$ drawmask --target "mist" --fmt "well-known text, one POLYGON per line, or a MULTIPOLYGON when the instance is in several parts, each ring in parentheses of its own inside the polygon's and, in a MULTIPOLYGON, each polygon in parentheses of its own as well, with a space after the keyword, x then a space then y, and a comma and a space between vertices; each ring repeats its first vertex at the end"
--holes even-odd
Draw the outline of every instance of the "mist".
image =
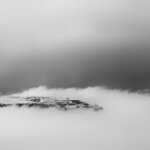
MULTIPOLYGON (((0 125, 0 148, 4 150, 12 150, 23 149, 34 150, 32 149, 41 150, 46 150, 50 149, 57 150, 63 149, 70 150, 84 150, 82 149, 91 150, 91 149, 98 150, 100 149, 105 150, 142 150, 140 149, 149 150, 150 148, 149 140, 150 130, 149 128, 150 124, 149 118, 150 116, 150 103, 148 94, 141 94, 127 91, 113 90, 109 90, 102 87, 92 87, 81 89, 72 88, 66 89, 49 89, 45 87, 37 87, 25 91, 21 93, 14 94, 14 96, 51 96, 62 99, 67 97, 80 99, 81 100, 93 104, 98 104, 104 108, 102 111, 96 112, 89 110, 74 110, 65 112, 53 109, 26 108, 26 107, 19 108, 15 107, 1 108, 0 111, 1 124, 0 125)), ((13 101, 6 97, 1 97, 0 100, 8 103, 13 101)))
POLYGON ((148 0, 79 0, 27 0, 23 1, 15 0, 0 0, 0 103, 5 104, 18 103, 18 99, 12 99, 8 96, 44 96, 53 97, 57 99, 65 99, 68 97, 71 99, 77 99, 92 105, 96 104, 102 107, 103 110, 96 112, 86 109, 78 109, 61 111, 54 108, 48 109, 43 109, 35 107, 30 108, 23 106, 20 108, 16 106, 5 105, 0 108, 0 149, 7 150, 70 150, 150 150, 150 145, 149 141, 150 131, 150 96, 149 92, 150 86, 150 41, 150 11, 149 7, 150 3, 148 0))

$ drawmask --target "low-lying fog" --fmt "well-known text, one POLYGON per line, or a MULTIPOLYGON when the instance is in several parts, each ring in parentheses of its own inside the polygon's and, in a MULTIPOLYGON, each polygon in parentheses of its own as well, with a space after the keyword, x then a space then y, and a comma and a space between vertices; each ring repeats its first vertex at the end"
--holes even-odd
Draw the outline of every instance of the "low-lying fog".
MULTIPOLYGON (((150 97, 148 94, 130 93, 126 91, 113 90, 109 90, 99 87, 94 87, 83 89, 48 89, 45 87, 41 87, 37 88, 34 88, 24 92, 16 95, 27 96, 35 95, 46 96, 51 96, 59 98, 64 98, 68 97, 73 98, 77 98, 84 101, 87 101, 92 104, 98 104, 105 108, 104 110, 97 112, 89 110, 80 110, 67 111, 65 112, 53 109, 25 108, 26 107, 20 108, 14 107, 0 108, 0 149, 5 150, 52 150, 149 150, 150 148, 150 97)), ((1 97, 1 101, 12 101, 5 97, 1 97)))

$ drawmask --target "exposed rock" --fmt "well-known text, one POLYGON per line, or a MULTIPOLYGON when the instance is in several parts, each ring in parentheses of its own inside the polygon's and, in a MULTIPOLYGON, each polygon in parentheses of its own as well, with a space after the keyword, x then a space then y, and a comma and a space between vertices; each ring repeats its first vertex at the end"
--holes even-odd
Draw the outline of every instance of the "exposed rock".
POLYGON ((26 106, 27 107, 45 108, 53 108, 53 107, 60 110, 65 110, 82 109, 93 109, 95 111, 99 111, 103 109, 104 108, 98 105, 92 105, 88 103, 80 101, 81 100, 72 100, 68 99, 64 100, 60 100, 49 97, 11 97, 9 98, 14 98, 19 100, 21 102, 19 102, 13 105, 17 105, 15 106, 20 107, 26 106))

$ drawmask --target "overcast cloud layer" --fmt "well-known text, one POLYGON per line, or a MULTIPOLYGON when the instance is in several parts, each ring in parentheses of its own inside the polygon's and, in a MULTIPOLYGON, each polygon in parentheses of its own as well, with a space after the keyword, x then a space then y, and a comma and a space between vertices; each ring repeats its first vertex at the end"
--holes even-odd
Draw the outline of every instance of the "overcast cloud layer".
POLYGON ((150 28, 150 18, 149 1, 121 0, 107 0, 103 1, 93 0, 57 0, 53 1, 45 0, 28 0, 24 1, 12 0, 0 1, 0 75, 0 90, 2 94, 16 92, 29 88, 37 86, 45 85, 49 87, 84 87, 101 85, 113 88, 130 89, 136 90, 148 88, 150 87, 150 70, 149 66, 150 60, 149 42, 150 28))

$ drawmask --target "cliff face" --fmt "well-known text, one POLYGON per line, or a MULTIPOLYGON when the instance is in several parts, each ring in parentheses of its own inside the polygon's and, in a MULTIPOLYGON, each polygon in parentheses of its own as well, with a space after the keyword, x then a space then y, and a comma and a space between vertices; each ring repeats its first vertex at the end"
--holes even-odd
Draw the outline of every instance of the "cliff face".
POLYGON ((92 105, 88 103, 78 100, 71 100, 67 98, 66 100, 60 100, 50 97, 36 97, 32 96, 34 97, 9 97, 11 98, 20 100, 17 103, 13 104, 5 104, 1 103, 0 106, 1 107, 14 106, 21 107, 25 106, 31 108, 29 107, 44 108, 55 108, 60 110, 64 110, 65 112, 65 110, 82 109, 91 109, 95 111, 99 111, 103 109, 104 108, 98 105, 92 105))

